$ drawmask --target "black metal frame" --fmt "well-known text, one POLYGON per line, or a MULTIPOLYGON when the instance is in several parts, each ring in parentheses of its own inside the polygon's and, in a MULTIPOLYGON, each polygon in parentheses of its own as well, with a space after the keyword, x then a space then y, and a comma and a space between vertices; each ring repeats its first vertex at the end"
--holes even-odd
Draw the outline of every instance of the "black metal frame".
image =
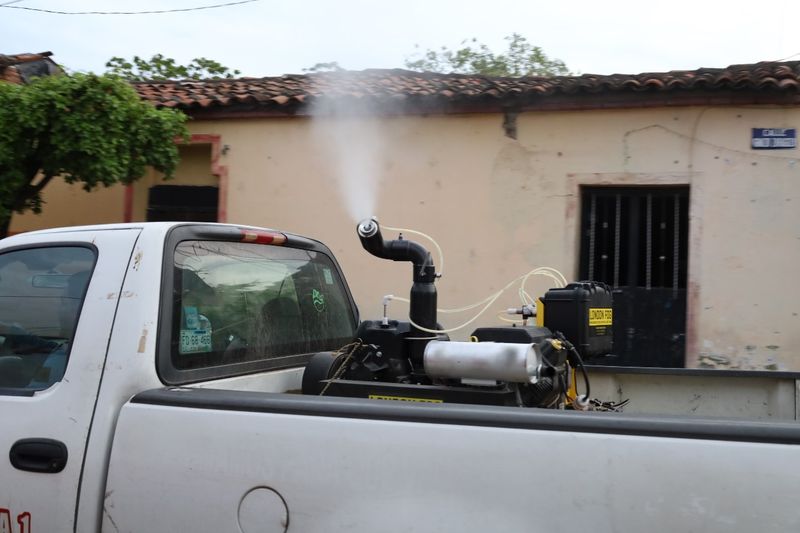
POLYGON ((690 188, 686 185, 617 187, 582 186, 581 225, 580 277, 608 283, 614 288, 614 356, 594 361, 598 364, 675 367, 684 366, 688 274, 689 200, 690 188))
POLYGON ((161 221, 190 220, 202 222, 217 222, 219 195, 219 188, 215 186, 169 185, 158 185, 150 188, 148 192, 147 221, 161 221), (189 196, 188 200, 182 200, 182 196, 189 196))
POLYGON ((669 186, 607 187, 585 186, 581 188, 582 206, 580 259, 580 278, 604 282, 614 287, 626 286, 633 287, 681 289, 686 287, 688 270, 688 219, 689 185, 669 186), (661 210, 661 221, 666 224, 660 237, 657 231, 641 231, 642 223, 647 227, 652 227, 655 209, 661 210), (662 274, 654 273, 658 263, 669 264, 671 272, 662 274), (667 242, 664 233, 667 229, 672 236, 671 242, 667 242), (599 212, 603 213, 604 223, 598 223, 599 212))

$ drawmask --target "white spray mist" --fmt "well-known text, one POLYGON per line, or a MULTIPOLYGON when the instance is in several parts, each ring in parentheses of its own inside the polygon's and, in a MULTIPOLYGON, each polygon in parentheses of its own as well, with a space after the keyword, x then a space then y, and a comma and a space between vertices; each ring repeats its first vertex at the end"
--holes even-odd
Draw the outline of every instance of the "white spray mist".
POLYGON ((331 74, 325 76, 326 85, 325 96, 315 98, 310 107, 312 118, 312 134, 315 148, 320 149, 333 166, 329 169, 336 182, 342 202, 353 221, 357 222, 376 213, 380 181, 384 165, 384 144, 379 106, 372 99, 349 97, 343 87, 337 91, 336 79, 345 74, 331 74))

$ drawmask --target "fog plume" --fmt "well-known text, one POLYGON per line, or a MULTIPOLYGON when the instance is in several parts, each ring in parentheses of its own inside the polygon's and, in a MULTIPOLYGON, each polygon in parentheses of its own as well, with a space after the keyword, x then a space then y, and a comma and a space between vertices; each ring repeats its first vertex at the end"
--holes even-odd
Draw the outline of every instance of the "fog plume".
POLYGON ((355 98, 351 96, 339 96, 342 92, 326 89, 326 95, 313 100, 310 109, 312 120, 312 134, 315 148, 320 150, 332 167, 324 170, 336 182, 342 204, 354 222, 376 214, 378 193, 384 167, 384 134, 380 110, 375 102, 366 98, 355 98))

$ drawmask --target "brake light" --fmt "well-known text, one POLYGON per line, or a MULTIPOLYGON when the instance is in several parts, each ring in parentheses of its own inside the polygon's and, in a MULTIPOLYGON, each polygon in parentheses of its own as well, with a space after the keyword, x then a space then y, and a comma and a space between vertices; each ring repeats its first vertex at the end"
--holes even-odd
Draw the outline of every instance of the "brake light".
POLYGON ((264 244, 281 245, 285 243, 287 239, 285 235, 281 233, 265 231, 241 230, 242 237, 240 242, 260 244, 264 244))

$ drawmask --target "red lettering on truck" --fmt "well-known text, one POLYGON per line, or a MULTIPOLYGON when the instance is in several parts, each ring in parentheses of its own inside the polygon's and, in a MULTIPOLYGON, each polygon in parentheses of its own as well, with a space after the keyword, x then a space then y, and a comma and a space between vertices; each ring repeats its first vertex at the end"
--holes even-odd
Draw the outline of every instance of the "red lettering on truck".
POLYGON ((26 533, 31 533, 31 514, 27 512, 24 512, 16 516, 16 521, 19 527, 16 532, 15 531, 12 525, 11 516, 12 516, 10 510, 4 508, 0 508, 0 533, 26 533))

